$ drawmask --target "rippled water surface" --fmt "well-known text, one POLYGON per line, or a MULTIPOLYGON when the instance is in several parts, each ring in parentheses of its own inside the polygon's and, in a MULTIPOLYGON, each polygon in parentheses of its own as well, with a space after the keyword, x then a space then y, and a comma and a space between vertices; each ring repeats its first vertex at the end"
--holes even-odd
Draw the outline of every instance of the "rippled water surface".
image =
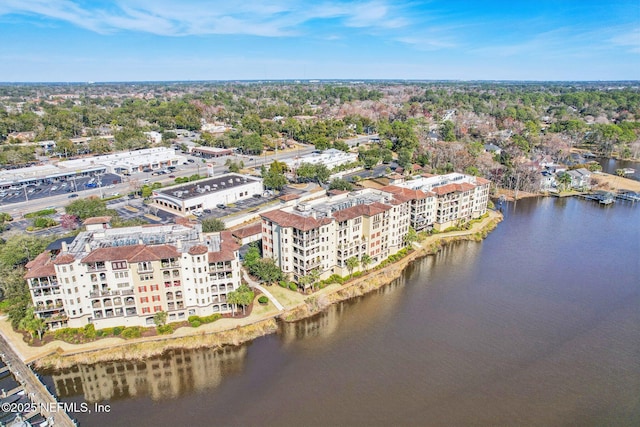
POLYGON ((333 307, 316 318, 281 327, 280 334, 262 338, 246 346, 221 352, 211 350, 176 352, 143 364, 117 363, 86 367, 50 374, 47 380, 66 401, 109 402, 113 411, 108 414, 86 414, 75 417, 84 425, 173 426, 177 425, 368 426, 412 425, 459 426, 478 425, 640 425, 640 206, 620 203, 605 208, 591 201, 549 198, 524 200, 504 206, 505 220, 482 243, 468 242, 451 245, 437 255, 420 260, 407 269, 402 279, 372 295, 333 307))

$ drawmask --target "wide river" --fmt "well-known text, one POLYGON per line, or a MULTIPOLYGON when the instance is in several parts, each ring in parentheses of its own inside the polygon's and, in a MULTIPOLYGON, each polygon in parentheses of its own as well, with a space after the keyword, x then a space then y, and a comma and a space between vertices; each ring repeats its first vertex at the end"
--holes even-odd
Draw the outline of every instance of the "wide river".
POLYGON ((417 261, 405 271, 403 278, 371 295, 332 307, 316 318, 282 326, 279 334, 257 339, 250 344, 222 352, 211 350, 176 352, 142 363, 110 363, 47 374, 46 381, 67 402, 98 402, 110 404, 111 413, 71 414, 84 426, 473 426, 640 426, 640 205, 620 202, 608 207, 575 198, 540 198, 503 205, 505 220, 484 241, 453 244, 437 255, 417 261))

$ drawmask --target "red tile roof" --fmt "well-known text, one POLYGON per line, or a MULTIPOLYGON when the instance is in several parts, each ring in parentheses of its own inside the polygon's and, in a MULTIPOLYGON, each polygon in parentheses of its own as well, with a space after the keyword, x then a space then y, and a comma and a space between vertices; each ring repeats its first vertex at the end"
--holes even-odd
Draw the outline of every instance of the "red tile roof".
POLYGON ((391 206, 383 204, 379 202, 375 202, 370 204, 362 204, 353 206, 333 213, 333 217, 338 221, 343 221, 356 218, 362 216, 366 216, 370 217, 388 210, 391 209, 391 206))
POLYGON ((210 263, 222 261, 231 261, 237 258, 236 257, 235 252, 241 247, 236 242, 232 235, 232 232, 228 231, 223 231, 220 233, 221 241, 221 250, 218 252, 209 252, 208 257, 209 264, 210 263))
POLYGON ((24 277, 25 279, 54 276, 56 275, 54 264, 51 261, 50 257, 50 253, 48 251, 40 254, 33 260, 26 264, 25 266, 28 270, 24 277))
POLYGON ((259 234, 262 232, 262 223, 259 222, 255 224, 238 229, 232 232, 233 236, 239 239, 241 239, 259 234))
POLYGON ((384 187, 380 188, 380 190, 396 195, 396 196, 401 195, 409 198, 413 200, 423 199, 433 195, 433 193, 428 192, 426 193, 421 190, 414 190, 402 187, 391 185, 389 185, 384 187))
POLYGON ((304 216, 287 212, 280 210, 266 212, 261 214, 261 216, 283 227, 292 227, 304 231, 315 229, 332 222, 331 218, 326 218, 316 219, 311 216, 304 216))
POLYGON ((174 246, 168 245, 152 245, 150 246, 142 245, 102 248, 94 250, 81 261, 85 263, 118 260, 126 260, 129 262, 134 262, 151 261, 170 258, 176 258, 181 256, 174 246))
POLYGON ((203 245, 198 245, 191 247, 187 252, 191 255, 202 255, 208 252, 208 250, 207 246, 203 245))
POLYGON ((109 223, 113 217, 109 216, 103 216, 101 217, 95 217, 87 218, 83 223, 83 225, 102 224, 109 223))
POLYGON ((300 195, 292 193, 288 194, 286 194, 279 197, 277 198, 279 199, 286 202, 287 201, 294 200, 300 198, 300 195))
POLYGON ((69 254, 63 254, 58 256, 57 256, 55 260, 52 262, 56 265, 67 264, 73 263, 75 261, 75 257, 73 255, 69 254))
POLYGON ((472 184, 468 183, 462 183, 458 184, 449 184, 438 187, 432 189, 433 192, 440 196, 446 194, 457 192, 463 192, 471 190, 475 188, 476 186, 472 184))

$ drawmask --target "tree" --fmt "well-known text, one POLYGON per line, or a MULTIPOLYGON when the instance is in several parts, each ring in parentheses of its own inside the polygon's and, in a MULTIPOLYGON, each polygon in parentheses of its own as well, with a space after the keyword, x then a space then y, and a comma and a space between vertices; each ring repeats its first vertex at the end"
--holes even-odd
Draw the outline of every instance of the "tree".
POLYGON ((245 313, 245 308, 252 303, 255 297, 254 291, 246 284, 242 284, 237 290, 227 293, 227 303, 235 305, 241 305, 243 308, 243 316, 245 313))
POLYGON ((228 293, 227 292, 227 296, 226 300, 227 304, 229 304, 233 307, 232 315, 235 316, 235 311, 238 304, 239 306, 241 299, 241 297, 237 291, 233 291, 228 293))
POLYGON ((273 161, 268 169, 263 166, 261 170, 263 181, 264 187, 280 191, 287 184, 287 180, 284 175, 287 168, 286 164, 277 161, 273 161))
POLYGON ((238 161, 237 162, 231 159, 227 159, 225 162, 225 166, 227 166, 229 171, 229 172, 238 173, 243 167, 244 169, 244 163, 242 160, 238 161))
POLYGON ((250 269, 250 273, 257 277, 266 283, 273 283, 284 279, 284 275, 279 267, 275 264, 274 260, 270 259, 259 259, 250 269))
POLYGON ((335 178, 330 182, 329 187, 330 190, 339 190, 350 191, 353 189, 353 185, 349 182, 346 180, 342 178, 335 178))
POLYGON ((409 227, 407 234, 404 237, 405 244, 409 246, 418 241, 419 239, 418 233, 416 231, 413 227, 409 227))
POLYGON ((406 148, 403 148, 399 150, 398 155, 398 163, 401 167, 405 169, 411 166, 412 164, 412 155, 413 155, 412 151, 406 148))
POLYGON ((207 218, 202 221, 202 231, 206 233, 213 232, 217 232, 222 231, 226 229, 226 225, 221 219, 217 218, 207 218))
POLYGON ((571 184, 572 180, 570 175, 566 172, 562 172, 562 173, 557 174, 557 180, 558 182, 561 186, 561 191, 566 191, 571 184))
POLYGON ((247 251, 244 256, 244 260, 243 262, 245 267, 247 267, 251 271, 252 266, 254 266, 261 258, 261 252, 256 242, 250 243, 247 251))
POLYGON ((78 226, 78 217, 74 215, 67 214, 63 214, 60 219, 60 225, 66 230, 73 230, 77 228, 78 226))
POLYGON ((154 323, 157 327, 161 327, 165 325, 166 323, 168 314, 164 311, 159 311, 154 314, 153 319, 154 323))
POLYGON ((65 213, 76 216, 81 220, 92 217, 108 215, 109 212, 106 207, 106 202, 96 197, 92 197, 84 199, 77 199, 65 207, 65 213))
POLYGON ((36 316, 34 307, 30 305, 27 309, 23 318, 19 322, 19 328, 24 330, 30 333, 35 338, 36 333, 40 339, 42 339, 42 335, 46 329, 47 326, 44 320, 36 316))
POLYGON ((70 156, 68 155, 74 153, 74 144, 68 139, 64 139, 57 142, 56 143, 56 149, 58 153, 62 154, 66 157, 70 156))
POLYGON ((365 271, 365 273, 368 269, 368 267, 373 261, 373 259, 366 253, 361 256, 360 263, 365 271))
POLYGON ((455 131, 454 133, 455 128, 455 124, 451 121, 447 119, 442 125, 440 132, 442 139, 447 142, 451 142, 456 140, 455 131))
POLYGON ((346 261, 346 266, 349 272, 351 279, 353 272, 353 270, 359 265, 359 261, 357 257, 354 256, 349 258, 346 261))

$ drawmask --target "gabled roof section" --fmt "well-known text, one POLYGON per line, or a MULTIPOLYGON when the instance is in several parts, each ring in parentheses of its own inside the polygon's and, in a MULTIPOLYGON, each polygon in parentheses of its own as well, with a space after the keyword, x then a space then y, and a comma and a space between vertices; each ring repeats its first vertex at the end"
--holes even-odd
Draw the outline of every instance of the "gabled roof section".
POLYGON ((83 263, 102 262, 107 261, 124 260, 131 262, 153 261, 170 258, 176 258, 181 256, 174 246, 168 245, 133 245, 131 246, 101 248, 94 250, 81 260, 83 263))
POLYGON ((34 278, 43 277, 55 276, 56 274, 54 265, 50 257, 50 252, 46 251, 37 256, 35 259, 27 263, 25 266, 28 270, 24 277, 26 279, 34 278))
POLYGON ((83 226, 84 225, 105 224, 110 222, 112 218, 111 216, 103 216, 101 217, 94 217, 88 218, 83 222, 83 226))
POLYGON ((74 262, 75 261, 75 257, 73 255, 69 254, 63 254, 58 256, 57 256, 55 260, 53 262, 55 265, 70 264, 74 262))
POLYGON ((228 231, 223 231, 220 233, 221 241, 221 246, 220 251, 216 252, 209 252, 208 257, 209 264, 210 263, 222 261, 232 261, 236 259, 236 251, 239 251, 240 245, 236 243, 235 239, 233 237, 232 232, 228 231))
POLYGON ((386 211, 392 208, 391 206, 383 204, 379 202, 372 202, 374 203, 356 205, 333 213, 333 217, 340 222, 356 218, 362 216, 366 216, 370 217, 386 211))
POLYGON ((258 223, 248 226, 232 231, 232 235, 237 238, 240 239, 259 234, 262 232, 262 225, 259 221, 258 223))
POLYGON ((280 210, 266 212, 261 214, 262 217, 275 223, 283 227, 292 227, 303 231, 307 231, 318 228, 323 225, 329 224, 332 220, 329 218, 316 219, 311 216, 304 216, 291 213, 280 210))
POLYGON ((433 196, 434 194, 430 192, 425 192, 421 190, 414 190, 407 188, 391 185, 389 185, 384 187, 380 188, 380 190, 399 196, 407 197, 411 200, 418 200, 433 196))
POLYGON ((465 192, 473 189, 477 186, 469 183, 461 183, 459 184, 449 184, 438 187, 433 188, 432 191, 436 194, 440 196, 451 193, 458 192, 465 192))

